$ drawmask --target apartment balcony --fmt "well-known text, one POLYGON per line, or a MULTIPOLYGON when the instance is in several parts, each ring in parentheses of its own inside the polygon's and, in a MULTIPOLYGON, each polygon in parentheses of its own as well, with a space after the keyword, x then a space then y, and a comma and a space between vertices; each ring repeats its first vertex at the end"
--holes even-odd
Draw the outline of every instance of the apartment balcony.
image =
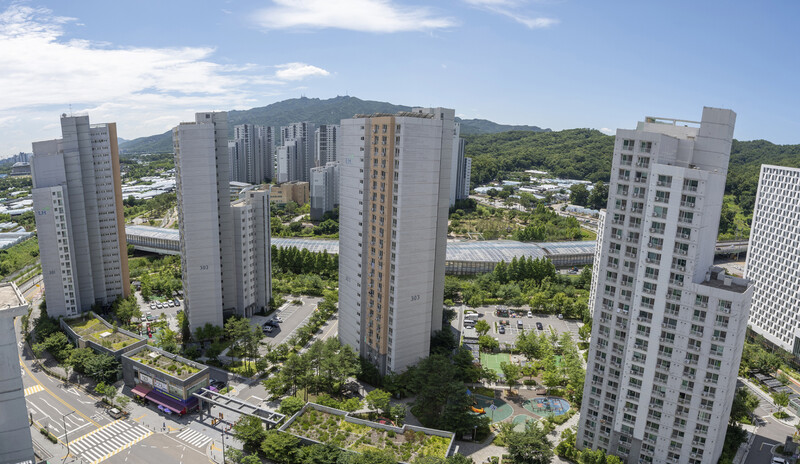
POLYGON ((633 196, 633 198, 643 198, 645 197, 644 193, 635 193, 631 196, 633 196))
POLYGON ((699 189, 698 188, 697 186, 684 185, 683 189, 684 191, 695 192, 699 189))
POLYGON ((671 267, 673 269, 683 272, 685 272, 685 266, 673 264, 671 267))
POLYGON ((645 177, 638 177, 634 179, 634 182, 641 183, 645 183, 647 182, 647 178, 645 177))
POLYGON ((630 252, 626 252, 625 255, 627 257, 632 258, 636 258, 636 253, 630 252))
POLYGON ((630 212, 633 213, 637 214, 642 213, 643 209, 644 208, 639 208, 633 207, 630 212))
POLYGON ((671 279, 669 281, 670 285, 671 284, 679 286, 683 286, 684 283, 683 280, 671 279))
POLYGON ((694 208, 696 204, 697 203, 685 201, 681 201, 680 204, 683 207, 694 208))

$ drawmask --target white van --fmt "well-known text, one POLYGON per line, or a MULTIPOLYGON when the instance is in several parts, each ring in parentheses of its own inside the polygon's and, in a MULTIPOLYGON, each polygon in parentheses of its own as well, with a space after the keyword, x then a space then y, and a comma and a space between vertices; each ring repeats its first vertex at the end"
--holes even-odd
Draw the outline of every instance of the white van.
POLYGON ((519 330, 523 329, 523 324, 522 320, 517 320, 517 326, 519 330))

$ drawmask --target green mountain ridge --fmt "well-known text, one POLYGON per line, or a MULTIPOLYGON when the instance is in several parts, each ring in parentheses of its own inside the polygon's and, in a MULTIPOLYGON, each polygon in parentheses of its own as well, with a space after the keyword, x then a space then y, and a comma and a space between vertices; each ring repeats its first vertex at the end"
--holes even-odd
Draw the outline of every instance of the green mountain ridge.
MULTIPOLYGON (((412 107, 376 101, 364 100, 348 96, 340 96, 329 99, 309 98, 305 97, 281 101, 265 106, 242 111, 234 110, 228 111, 229 137, 233 135, 233 126, 244 123, 278 127, 300 121, 307 121, 317 124, 338 124, 341 119, 349 118, 357 114, 388 113, 396 113, 400 111, 410 111, 412 107)), ((120 143, 122 154, 172 152, 172 139, 171 130, 160 134, 125 141, 120 143)), ((518 125, 505 125, 482 119, 457 119, 461 124, 461 134, 481 134, 502 132, 512 130, 538 132, 551 131, 536 126, 518 125)))

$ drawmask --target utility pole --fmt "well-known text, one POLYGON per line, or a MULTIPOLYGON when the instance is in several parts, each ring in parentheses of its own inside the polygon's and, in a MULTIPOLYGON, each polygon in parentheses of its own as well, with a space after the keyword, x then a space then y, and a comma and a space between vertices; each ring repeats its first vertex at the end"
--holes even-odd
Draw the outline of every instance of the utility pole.
POLYGON ((65 418, 70 415, 75 413, 76 411, 75 412, 74 410, 69 413, 65 415, 62 415, 62 423, 64 427, 65 432, 65 436, 67 452, 65 459, 69 456, 69 443, 68 432, 65 421, 65 418))

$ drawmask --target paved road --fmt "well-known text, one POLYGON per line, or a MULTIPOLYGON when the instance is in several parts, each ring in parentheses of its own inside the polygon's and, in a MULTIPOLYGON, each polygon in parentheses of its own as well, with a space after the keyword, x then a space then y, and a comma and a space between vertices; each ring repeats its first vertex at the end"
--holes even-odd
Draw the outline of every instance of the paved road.
POLYGON ((760 398, 760 404, 755 412, 761 421, 744 464, 758 464, 769 463, 773 456, 772 452, 776 446, 784 443, 787 436, 791 435, 795 432, 795 428, 787 425, 777 420, 771 415, 778 409, 773 405, 764 397, 764 393, 759 390, 750 389, 760 398))
MULTIPOLYGON (((292 336, 298 328, 304 325, 322 298, 318 297, 309 297, 304 296, 296 298, 291 297, 290 301, 298 300, 303 301, 301 305, 292 304, 291 302, 283 306, 274 316, 280 317, 283 321, 270 333, 265 335, 264 342, 268 342, 274 346, 284 342, 292 336)), ((260 325, 268 320, 273 318, 273 316, 264 317, 260 316, 253 316, 252 322, 260 325)), ((266 353, 266 349, 264 349, 262 354, 266 353)))

